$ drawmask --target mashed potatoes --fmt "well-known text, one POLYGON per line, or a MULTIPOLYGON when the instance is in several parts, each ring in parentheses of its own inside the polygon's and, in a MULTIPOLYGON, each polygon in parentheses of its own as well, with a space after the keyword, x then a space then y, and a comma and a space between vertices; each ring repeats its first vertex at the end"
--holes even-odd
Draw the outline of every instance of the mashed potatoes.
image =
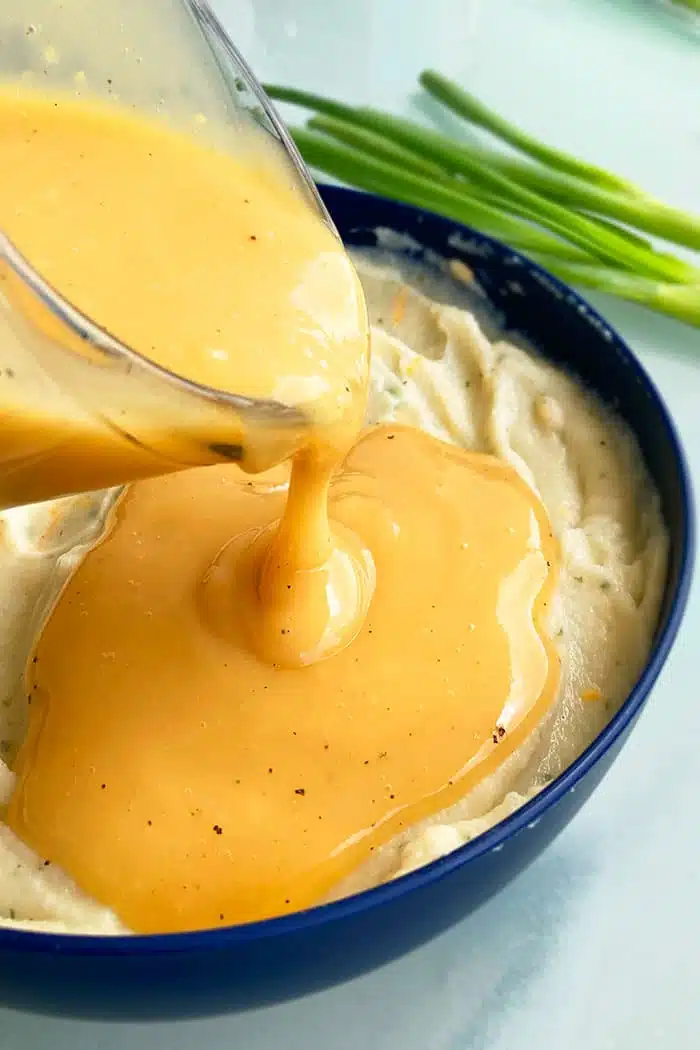
MULTIPOLYGON (((439 305, 406 283, 399 272, 364 261, 360 267, 373 321, 373 370, 368 422, 396 421, 420 427, 438 437, 470 449, 492 453, 509 462, 538 493, 546 507, 562 549, 562 573, 549 627, 560 646, 563 663, 562 686, 554 714, 489 778, 454 807, 407 831, 377 852, 371 861, 337 888, 334 897, 391 879, 454 849, 507 816, 574 760, 599 732, 625 698, 646 661, 655 627, 666 573, 667 541, 657 495, 647 477, 633 436, 594 399, 563 374, 516 346, 488 338, 473 315, 459 306, 439 305)), ((63 582, 101 530, 114 495, 105 493, 4 513, 0 549, 0 734, 0 806, 11 795, 13 777, 8 765, 25 731, 28 698, 23 685, 23 669, 33 638, 63 582)), ((111 912, 83 896, 66 875, 36 856, 0 823, 0 923, 32 929, 100 933, 126 932, 111 912)))

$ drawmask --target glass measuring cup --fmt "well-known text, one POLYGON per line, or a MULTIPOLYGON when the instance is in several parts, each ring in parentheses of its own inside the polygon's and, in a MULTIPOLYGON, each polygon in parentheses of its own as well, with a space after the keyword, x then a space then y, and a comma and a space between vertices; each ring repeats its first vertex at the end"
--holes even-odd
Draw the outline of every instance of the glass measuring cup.
MULTIPOLYGON (((223 393, 190 382, 153 364, 108 334, 49 286, 6 237, 0 233, 0 410, 5 421, 0 436, 0 509, 108 486, 192 466, 229 460, 256 471, 290 455, 302 445, 309 420, 295 407, 223 393)), ((235 150, 238 136, 254 127, 283 161, 290 180, 323 222, 333 226, 298 153, 245 62, 206 3, 196 0, 60 0, 7 0, 0 12, 0 81, 48 90, 103 97, 150 112, 185 130, 194 121, 215 144, 235 150)))

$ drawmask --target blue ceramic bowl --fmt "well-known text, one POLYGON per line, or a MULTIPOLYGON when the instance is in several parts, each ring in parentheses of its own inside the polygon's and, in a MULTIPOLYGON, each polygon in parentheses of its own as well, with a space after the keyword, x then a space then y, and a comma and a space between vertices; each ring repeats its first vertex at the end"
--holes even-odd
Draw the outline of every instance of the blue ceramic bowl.
POLYGON ((375 229, 386 228, 409 236, 417 245, 448 258, 464 259, 510 334, 524 336, 541 353, 577 376, 611 405, 633 428, 660 494, 671 539, 671 555, 663 607, 654 646, 643 674, 618 714, 579 759, 530 803, 485 834, 446 857, 393 882, 342 901, 286 917, 243 926, 196 933, 127 938, 68 936, 0 930, 0 1003, 43 1012, 120 1019, 196 1016, 242 1009, 303 994, 367 971, 422 943, 482 904, 535 858, 569 822, 610 767, 631 730, 670 651, 684 612, 693 569, 694 517, 689 475, 676 432, 661 397, 636 358, 606 322, 574 292, 500 243, 440 217, 376 197, 336 188, 323 188, 323 196, 343 238, 350 247, 376 244, 375 229), (456 235, 463 247, 454 249, 456 235))

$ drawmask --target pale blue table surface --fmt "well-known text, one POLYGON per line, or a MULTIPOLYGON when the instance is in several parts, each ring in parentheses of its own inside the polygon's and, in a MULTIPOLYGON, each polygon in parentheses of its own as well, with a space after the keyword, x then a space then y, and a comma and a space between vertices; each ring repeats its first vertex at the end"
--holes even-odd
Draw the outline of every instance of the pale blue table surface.
MULTIPOLYGON (((429 945, 372 975, 304 1000, 239 1016, 178 1024, 105 1025, 51 1020, 0 1010, 0 1050, 273 1050, 619 1050, 695 1050, 699 1047, 700 839, 697 804, 700 799, 699 604, 695 588, 682 634, 645 715, 611 774, 574 822, 539 861, 489 905, 429 945)), ((303 0, 218 0, 217 9, 260 76, 408 113, 413 112, 415 77, 425 65, 438 67, 539 136, 632 178, 668 201, 700 212, 700 34, 652 0, 303 0)), ((684 440, 700 491, 700 332, 603 300, 599 303, 638 351, 668 400, 684 440)))

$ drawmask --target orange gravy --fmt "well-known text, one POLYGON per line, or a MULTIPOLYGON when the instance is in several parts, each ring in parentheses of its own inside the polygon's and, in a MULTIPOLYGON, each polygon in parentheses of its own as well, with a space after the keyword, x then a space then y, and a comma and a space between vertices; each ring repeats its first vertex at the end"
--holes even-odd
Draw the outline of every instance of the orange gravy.
MULTIPOLYGON (((549 711, 558 687, 559 663, 545 626, 559 559, 541 502, 510 467, 488 456, 466 453, 409 427, 377 426, 359 435, 368 377, 367 322, 357 279, 340 245, 293 191, 255 158, 233 158, 132 116, 78 104, 0 100, 0 189, 0 223, 42 273, 79 307, 137 351, 178 374, 221 389, 308 406, 312 424, 292 464, 250 479, 235 466, 202 468, 140 482, 121 496, 105 538, 88 554, 60 596, 43 629, 27 672, 31 724, 15 763, 17 783, 6 818, 20 837, 138 932, 187 930, 259 919, 311 906, 399 831, 457 801, 519 746, 549 711)), ((36 423, 59 435, 67 423, 39 413, 36 423)), ((99 441, 87 455, 99 474, 99 441)))

